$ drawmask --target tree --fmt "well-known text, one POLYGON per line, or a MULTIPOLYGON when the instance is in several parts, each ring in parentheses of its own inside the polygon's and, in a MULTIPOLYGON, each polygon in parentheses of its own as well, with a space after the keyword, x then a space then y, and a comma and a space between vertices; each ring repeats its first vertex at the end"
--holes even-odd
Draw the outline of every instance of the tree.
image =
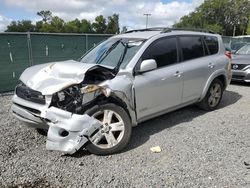
POLYGON ((242 34, 245 34, 245 32, 247 28, 248 19, 250 12, 250 1, 248 0, 241 0, 233 1, 231 0, 231 12, 232 10, 231 17, 231 23, 233 26, 233 37, 236 33, 240 35, 242 34))
POLYGON ((65 23, 63 19, 62 19, 57 16, 53 16, 50 22, 51 23, 44 23, 42 28, 42 32, 60 33, 63 33, 64 31, 64 27, 65 23))
POLYGON ((128 30, 126 26, 123 26, 122 29, 121 33, 126 33, 128 30))
POLYGON ((106 19, 102 16, 104 15, 100 15, 95 18, 95 22, 93 24, 92 22, 92 27, 95 32, 98 33, 105 33, 107 27, 106 23, 106 19))
POLYGON ((16 21, 12 21, 10 24, 10 25, 7 26, 7 30, 4 31, 6 32, 18 32, 19 29, 16 21))
POLYGON ((21 21, 13 21, 10 23, 11 24, 7 26, 7 28, 6 32, 31 32, 35 31, 35 27, 30 20, 23 20, 21 21))
POLYGON ((119 15, 117 14, 113 14, 113 15, 108 17, 108 21, 107 26, 105 33, 110 34, 118 34, 119 32, 119 15))
POLYGON ((79 29, 80 33, 92 33, 93 31, 90 21, 86 20, 87 19, 83 19, 81 20, 80 31, 79 29))
POLYGON ((194 28, 215 29, 215 31, 225 35, 241 35, 246 33, 246 30, 249 19, 248 19, 250 11, 250 0, 205 0, 203 4, 202 4, 193 12, 188 15, 181 18, 179 23, 175 24, 174 27, 190 27, 194 28))
POLYGON ((247 30, 247 34, 250 35, 250 16, 249 14, 248 25, 247 30))
POLYGON ((57 16, 52 16, 52 13, 49 11, 43 11, 45 10, 38 12, 37 15, 41 16, 42 20, 38 21, 34 24, 29 20, 16 21, 12 21, 7 27, 7 32, 28 32, 26 31, 35 32, 44 32, 65 33, 63 32, 72 33, 101 33, 99 34, 107 33, 112 34, 119 33, 119 15, 117 14, 112 14, 114 15, 108 17, 108 23, 106 23, 106 18, 105 18, 101 15, 100 15, 96 17, 94 22, 92 23, 89 21, 85 19, 80 20, 78 19, 66 22, 64 20, 57 16))
POLYGON ((42 21, 45 23, 46 23, 52 19, 52 12, 48 10, 43 10, 39 12, 37 12, 37 15, 42 17, 42 21))
POLYGON ((35 25, 35 32, 42 32, 42 28, 44 23, 42 22, 44 21, 37 21, 35 25))
POLYGON ((204 25, 205 30, 206 30, 218 33, 223 33, 224 30, 223 29, 221 25, 215 24, 208 24, 204 25))
POLYGON ((80 31, 81 23, 79 19, 75 19, 75 20, 67 22, 65 25, 64 32, 69 33, 79 33, 80 31))

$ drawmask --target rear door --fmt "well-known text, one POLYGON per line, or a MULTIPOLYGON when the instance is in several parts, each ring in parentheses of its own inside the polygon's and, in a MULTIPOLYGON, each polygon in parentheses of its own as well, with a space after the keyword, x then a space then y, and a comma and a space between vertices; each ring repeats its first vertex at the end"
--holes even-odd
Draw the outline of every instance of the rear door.
POLYGON ((199 35, 188 35, 184 36, 179 36, 178 39, 181 52, 182 56, 183 72, 183 90, 182 103, 184 103, 199 99, 200 96, 202 92, 205 82, 210 74, 211 73, 210 69, 213 69, 214 63, 213 65, 213 60, 209 59, 209 58, 206 53, 207 53, 206 48, 203 41, 203 36, 199 35))
POLYGON ((136 104, 136 108, 137 116, 138 120, 145 119, 159 113, 169 108, 179 105, 181 101, 182 91, 182 80, 181 76, 182 68, 178 61, 177 42, 176 37, 166 38, 162 38, 155 41, 147 48, 141 58, 141 61, 148 59, 154 59, 157 64, 157 69, 137 75, 135 77, 134 81, 136 104))

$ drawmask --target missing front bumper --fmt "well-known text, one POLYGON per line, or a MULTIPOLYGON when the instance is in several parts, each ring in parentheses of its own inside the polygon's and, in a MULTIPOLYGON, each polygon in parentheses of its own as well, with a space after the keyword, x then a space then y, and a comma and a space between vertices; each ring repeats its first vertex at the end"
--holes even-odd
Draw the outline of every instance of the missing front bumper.
POLYGON ((82 115, 74 114, 54 107, 48 108, 45 118, 49 121, 48 123, 49 127, 46 145, 47 150, 55 150, 70 154, 74 153, 81 148, 84 144, 88 142, 88 138, 100 129, 101 125, 96 119, 86 114, 82 115))

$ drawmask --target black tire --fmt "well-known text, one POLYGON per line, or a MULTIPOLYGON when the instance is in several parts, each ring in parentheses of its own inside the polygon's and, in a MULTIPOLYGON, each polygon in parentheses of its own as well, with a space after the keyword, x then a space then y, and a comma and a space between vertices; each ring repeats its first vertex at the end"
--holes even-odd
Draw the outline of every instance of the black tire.
MULTIPOLYGON (((108 104, 97 105, 86 111, 85 113, 91 116, 96 116, 95 114, 101 113, 100 114, 101 117, 103 112, 103 122, 105 121, 104 119, 105 113, 104 115, 104 110, 108 111, 112 111, 119 115, 123 122, 122 127, 123 128, 122 133, 118 131, 118 134, 121 134, 121 138, 120 135, 116 138, 115 139, 119 138, 120 141, 116 143, 117 144, 109 148, 102 148, 101 144, 98 146, 90 141, 89 142, 86 146, 86 149, 90 152, 97 155, 108 155, 120 152, 122 150, 128 145, 131 136, 132 128, 131 121, 129 116, 127 112, 121 107, 112 103, 106 103, 108 104)), ((116 134, 112 132, 112 128, 107 132, 107 134, 111 134, 110 133, 114 136, 116 134)), ((103 139, 105 142, 105 138, 107 142, 106 136, 105 135, 103 139)), ((107 126, 106 122, 104 126, 107 126)), ((110 124, 109 128, 110 128, 112 124, 110 124)), ((106 134, 106 133, 102 133, 102 134, 106 134)), ((112 117, 113 119, 113 114, 112 117)), ((107 144, 108 146, 108 141, 107 144)))
POLYGON ((215 79, 210 85, 210 86, 205 96, 202 100, 202 101, 198 103, 199 108, 200 108, 207 111, 212 111, 218 108, 219 105, 222 98, 223 93, 224 89, 223 91, 223 86, 222 82, 218 79, 215 79), (219 95, 218 93, 218 97, 220 97, 216 99, 217 101, 212 106, 211 102, 209 102, 210 97, 213 97, 211 93, 211 92, 214 87, 219 87, 220 93, 219 95))
POLYGON ((39 134, 45 136, 47 136, 48 132, 48 130, 46 129, 37 129, 39 128, 36 129, 39 134))

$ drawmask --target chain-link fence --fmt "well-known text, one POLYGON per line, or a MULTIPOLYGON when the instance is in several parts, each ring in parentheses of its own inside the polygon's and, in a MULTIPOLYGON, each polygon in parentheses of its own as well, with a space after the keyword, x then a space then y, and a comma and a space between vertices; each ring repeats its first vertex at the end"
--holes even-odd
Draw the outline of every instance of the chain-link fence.
POLYGON ((82 56, 86 52, 94 46, 105 39, 109 38, 112 35, 94 34, 64 34, 36 33, 0 33, 0 92, 12 91, 17 83, 21 73, 28 67, 34 65, 48 62, 65 60, 72 59, 76 60, 82 56))
POLYGON ((226 47, 229 49, 230 49, 230 45, 231 39, 233 37, 229 36, 222 36, 222 39, 225 46, 226 47))

